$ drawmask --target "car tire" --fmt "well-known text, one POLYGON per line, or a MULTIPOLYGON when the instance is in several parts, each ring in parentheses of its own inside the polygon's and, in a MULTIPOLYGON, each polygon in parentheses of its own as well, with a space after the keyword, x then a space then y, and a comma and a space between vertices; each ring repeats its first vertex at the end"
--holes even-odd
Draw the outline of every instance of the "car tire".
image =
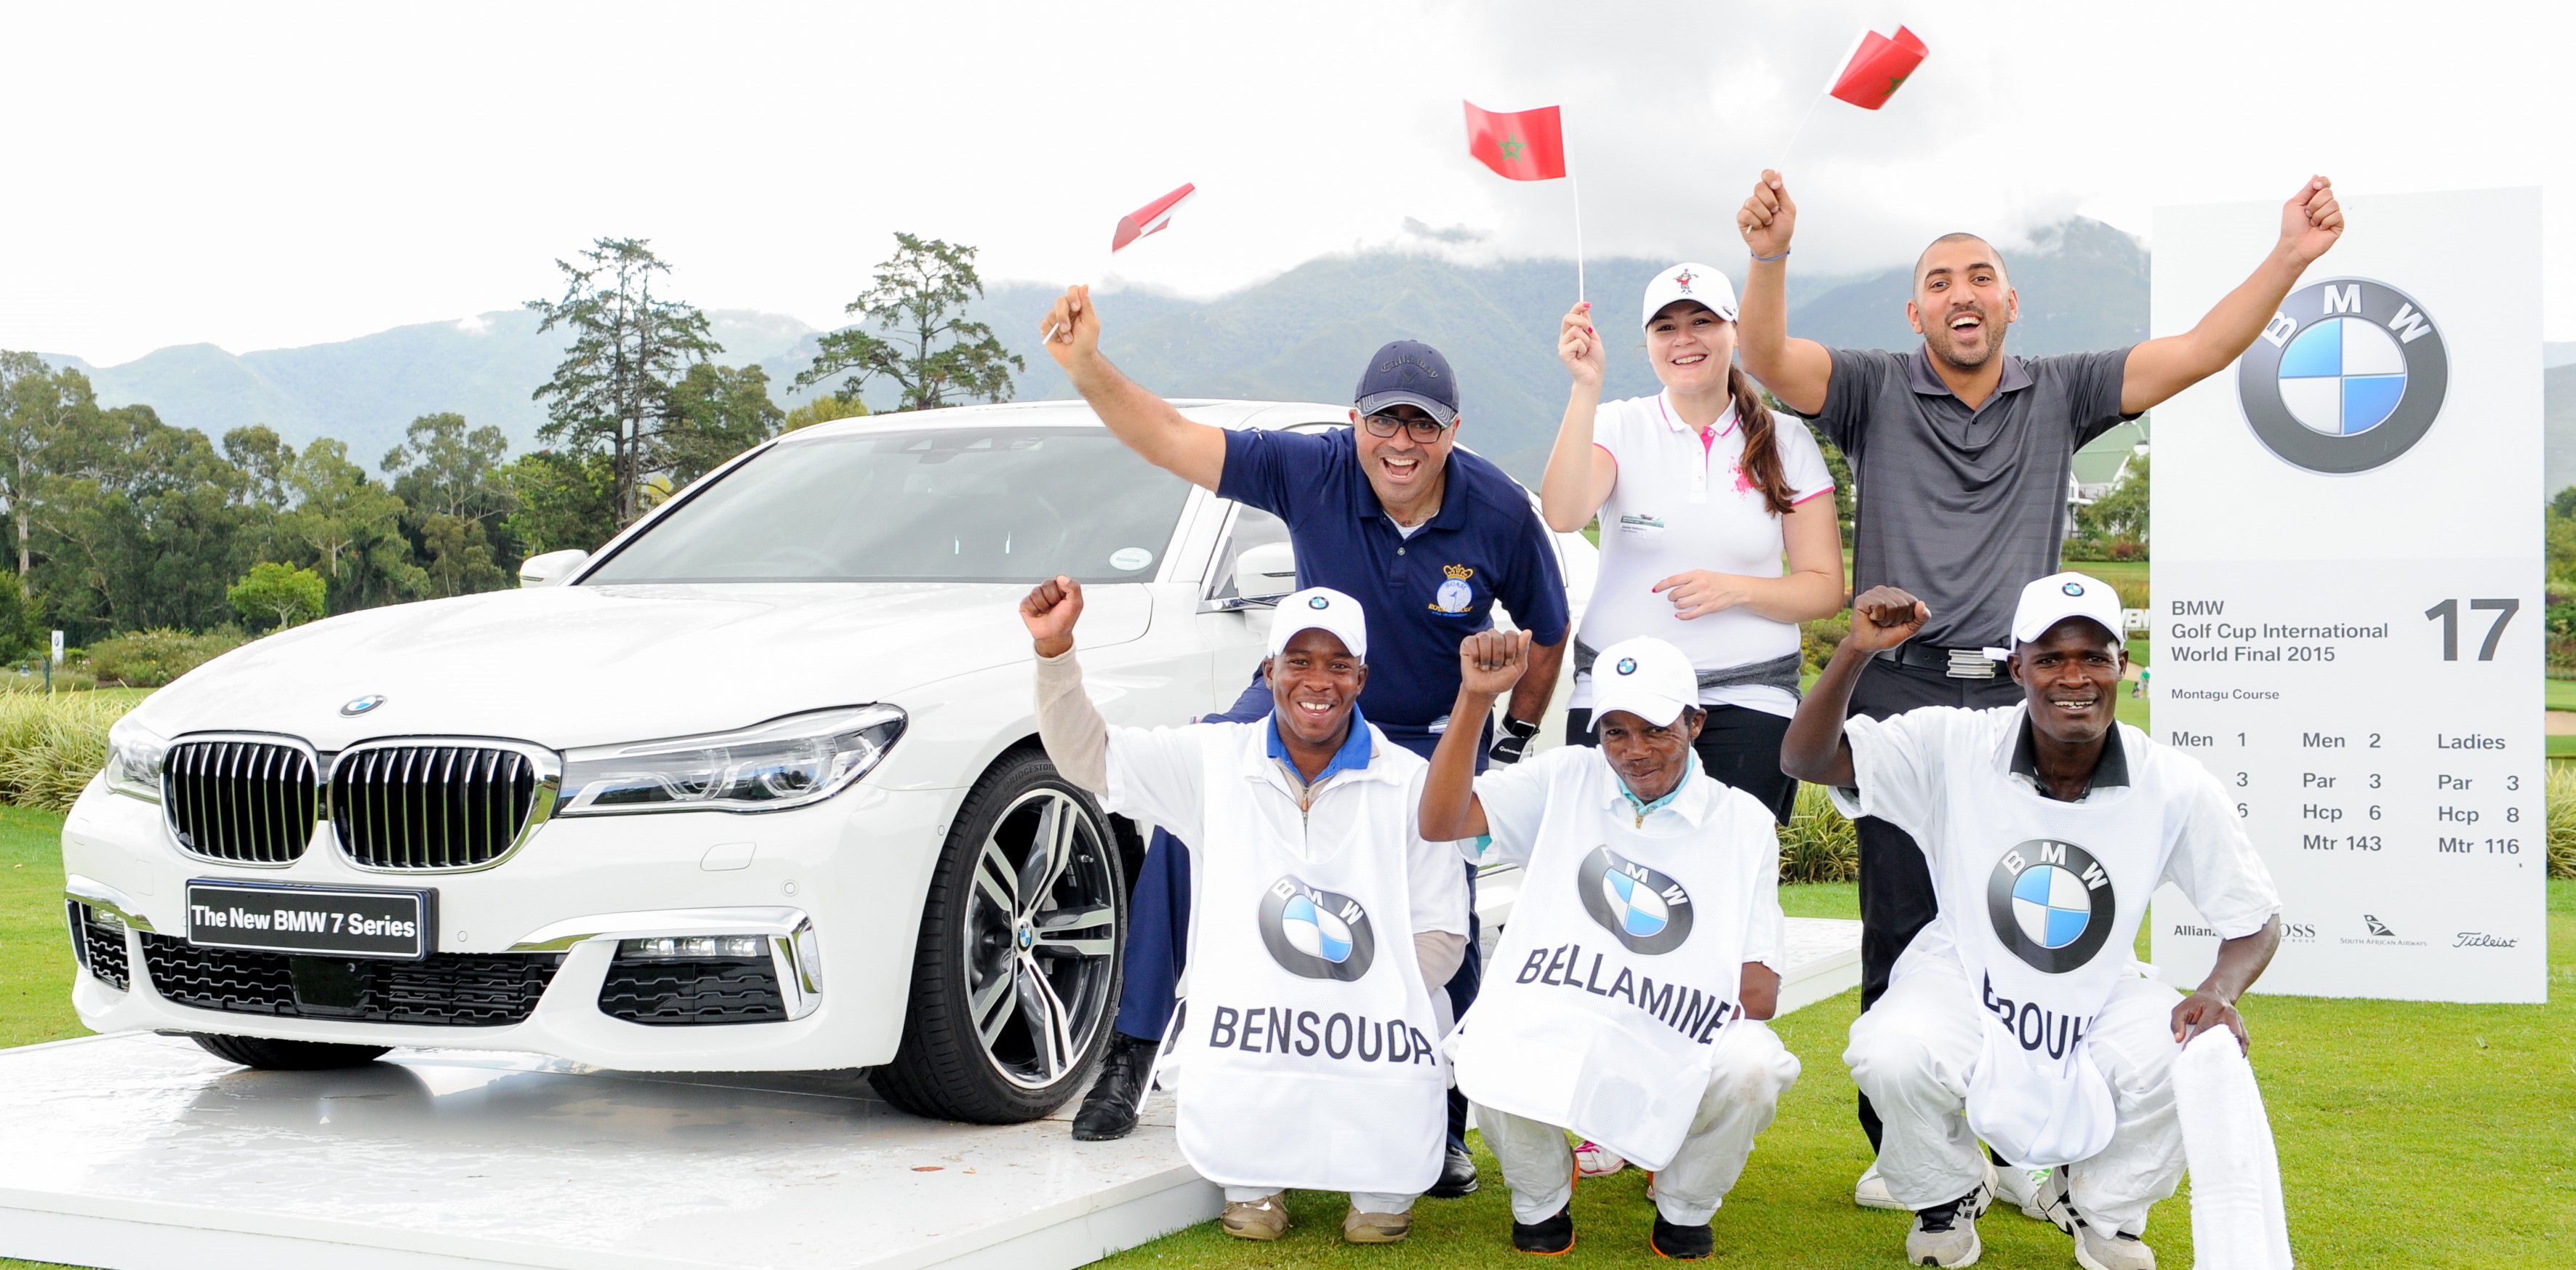
POLYGON ((950 830, 926 895, 902 1037, 893 1060, 870 1075, 875 1090, 898 1108, 924 1116, 992 1125, 1046 1117, 1077 1094, 1112 1032, 1120 985, 1127 896, 1117 837, 1093 797, 1062 778, 1041 751, 1032 748, 1008 754, 970 791, 950 830))
POLYGON ((191 1039, 215 1056, 253 1069, 295 1071, 323 1070, 363 1066, 389 1052, 390 1047, 316 1042, 208 1034, 191 1034, 191 1039))

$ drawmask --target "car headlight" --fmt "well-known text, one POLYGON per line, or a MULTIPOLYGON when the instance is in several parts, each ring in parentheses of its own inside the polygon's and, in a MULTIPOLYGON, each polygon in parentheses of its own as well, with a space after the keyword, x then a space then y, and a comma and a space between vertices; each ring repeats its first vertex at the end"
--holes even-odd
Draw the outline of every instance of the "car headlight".
POLYGON ((109 788, 115 792, 157 803, 161 800, 163 770, 170 742, 137 723, 129 714, 113 724, 108 731, 108 752, 104 773, 109 788))
POLYGON ((575 750, 565 753, 561 799, 553 815, 564 816, 683 810, 770 811, 806 805, 832 796, 871 770, 903 732, 907 718, 900 708, 881 704, 796 715, 735 732, 575 750))

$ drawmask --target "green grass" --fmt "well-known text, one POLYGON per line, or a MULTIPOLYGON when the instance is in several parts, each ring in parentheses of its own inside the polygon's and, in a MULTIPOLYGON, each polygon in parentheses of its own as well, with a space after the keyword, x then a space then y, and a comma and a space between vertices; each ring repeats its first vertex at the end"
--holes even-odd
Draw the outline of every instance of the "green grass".
MULTIPOLYGON (((2302 1267, 2537 1267, 2562 1264, 2576 1237, 2576 881, 2549 882, 2550 1005, 2472 1006, 2257 996, 2247 1008, 2285 1177, 2294 1238, 2302 1267)), ((1868 1158, 1852 1116, 1853 1089, 1839 1057, 1858 997, 1847 993, 1781 1019, 1777 1030, 1805 1067, 1717 1221, 1718 1266, 1842 1267, 1898 1264, 1906 1217, 1852 1207, 1848 1189, 1868 1158)), ((1509 1204, 1494 1160, 1480 1153, 1485 1188, 1463 1201, 1422 1200, 1411 1241, 1391 1248, 1353 1249, 1338 1240, 1339 1195, 1293 1194, 1294 1231, 1276 1245, 1240 1244, 1204 1224, 1107 1259, 1110 1270, 1173 1266, 1219 1270, 1289 1267, 1527 1267, 1508 1246, 1509 1204)), ((65 999, 73 965, 61 929, 57 814, 0 807, 0 1044, 22 1044, 83 1034, 65 999)), ((1643 1175, 1633 1170, 1581 1186, 1574 1205, 1582 1240, 1575 1262, 1648 1264, 1643 1175)), ((2064 1236, 2008 1212, 1980 1222, 1990 1267, 2060 1267, 2071 1263, 2064 1236)), ((2187 1190, 2157 1209, 2149 1234, 2165 1266, 2192 1264, 2187 1190)), ((1853 883, 1784 887, 1783 908, 1793 916, 1856 917, 1853 883)), ((0 1270, 51 1270, 36 1263, 0 1259, 0 1270)))
POLYGON ((2576 735, 2545 737, 2545 754, 2549 760, 2576 759, 2576 735))
POLYGON ((2576 680, 2545 678, 2545 710, 2576 710, 2576 680))

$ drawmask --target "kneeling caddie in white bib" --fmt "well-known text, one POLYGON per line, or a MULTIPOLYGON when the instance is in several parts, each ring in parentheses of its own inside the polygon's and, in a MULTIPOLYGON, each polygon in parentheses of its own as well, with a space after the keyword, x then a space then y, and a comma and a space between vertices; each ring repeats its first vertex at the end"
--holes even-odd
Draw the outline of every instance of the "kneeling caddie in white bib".
MULTIPOLYGON (((1574 1160, 1568 1130, 1654 1171, 1651 1247, 1666 1258, 1705 1258, 1714 1249, 1710 1221, 1800 1067, 1764 1022, 1776 1006, 1783 924, 1776 892, 1778 844, 1772 812, 1754 797, 1705 775, 1692 746, 1704 720, 1693 663, 1669 643, 1650 637, 1615 642, 1595 661, 1593 723, 1600 746, 1568 746, 1474 778, 1471 732, 1444 738, 1434 755, 1420 813, 1424 838, 1472 840, 1473 858, 1522 864, 1524 882, 1479 998, 1450 1039, 1459 1082, 1511 1188, 1515 1248, 1548 1255, 1570 1250, 1574 1160)), ((1523 674, 1528 636, 1485 631, 1461 645, 1462 687, 1451 717, 1477 718, 1523 674)))
POLYGON ((1809 693, 1784 740, 1783 767, 1794 777, 1827 785, 1847 814, 1877 816, 1908 833, 1926 857, 1940 912, 1896 962, 1887 994, 1853 1024, 1845 1060, 1886 1126, 1878 1165, 1892 1198, 1918 1215, 1905 1247, 1908 1265, 1968 1266, 1981 1252, 1973 1220, 1986 1204, 1981 1136, 2014 1162, 2059 1168, 2029 1209, 2076 1235, 2076 1261, 2091 1270, 2151 1270, 2155 1258, 2141 1239, 2151 1204, 2172 1194, 2186 1166, 2172 1073, 2182 1041, 2219 1026, 2247 1037, 2234 1003, 2266 966, 2280 939, 2278 895, 2215 777, 2194 760, 2113 719, 2125 660, 2118 598, 2104 582, 2065 572, 2029 583, 2014 614, 2008 669, 2025 702, 1991 709, 1922 708, 1882 720, 1843 717, 1850 691, 1870 657, 1905 642, 1930 615, 1912 594, 1877 586, 1855 601, 1851 632, 1809 693), (2175 884, 2224 939, 2209 977, 2183 998, 2131 957, 2138 925, 2155 888, 2175 884))
POLYGON ((1464 958, 1468 890, 1452 848, 1414 832, 1425 762, 1386 740, 1355 706, 1367 677, 1367 628, 1356 600, 1318 587, 1287 596, 1274 615, 1265 670, 1275 703, 1268 720, 1149 729, 1109 727, 1085 695, 1071 649, 1081 586, 1061 577, 1035 588, 1020 608, 1038 651, 1038 727, 1049 757, 1067 779, 1099 794, 1103 809, 1158 826, 1194 847, 1188 988, 1171 1040, 1178 1076, 1177 1140, 1188 1163, 1227 1192, 1222 1228, 1239 1238, 1276 1239, 1286 1228, 1285 1188, 1349 1191, 1344 1237, 1354 1243, 1390 1243, 1408 1234, 1412 1201, 1438 1178, 1444 1162, 1448 1074, 1432 997, 1464 958))

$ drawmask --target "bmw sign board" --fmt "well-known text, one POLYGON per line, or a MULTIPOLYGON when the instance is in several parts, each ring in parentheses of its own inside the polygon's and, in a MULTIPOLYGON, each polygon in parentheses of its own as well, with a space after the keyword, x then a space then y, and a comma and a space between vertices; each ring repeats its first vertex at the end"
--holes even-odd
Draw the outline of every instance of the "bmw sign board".
MULTIPOLYGON (((2202 763, 2279 888, 2287 937, 2259 989, 2273 993, 2529 1003, 2546 999, 2542 607, 2539 192, 2523 189, 2339 198, 2348 218, 2344 238, 2301 274, 2236 364, 2155 408, 2150 633, 2154 738, 2202 763)), ((2159 209, 2154 227, 2151 335, 2179 335, 2245 280, 2280 236, 2280 203, 2159 209)), ((2154 960, 2169 982, 2189 987, 2204 977, 2224 935, 2169 886, 2154 896, 2154 960)), ((2026 912, 2071 930, 2083 915, 2036 891, 1995 900, 1997 914, 2026 912)))

